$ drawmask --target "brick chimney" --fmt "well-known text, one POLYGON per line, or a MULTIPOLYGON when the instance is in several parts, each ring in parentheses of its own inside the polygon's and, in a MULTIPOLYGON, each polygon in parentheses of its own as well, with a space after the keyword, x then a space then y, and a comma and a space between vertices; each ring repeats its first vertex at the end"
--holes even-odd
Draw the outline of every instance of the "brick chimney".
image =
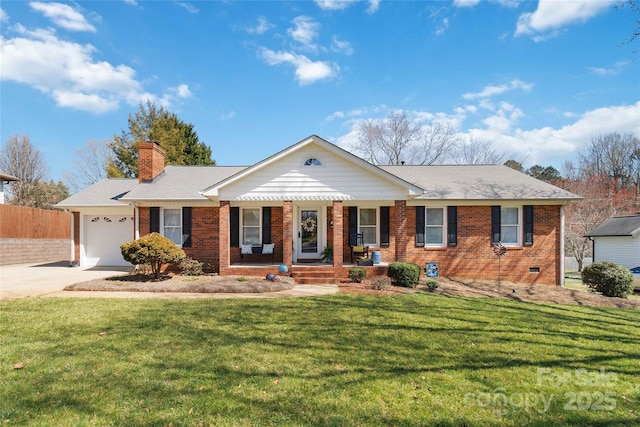
POLYGON ((138 146, 139 155, 138 162, 138 167, 139 183, 150 182, 164 171, 165 150, 157 143, 153 142, 140 142, 138 146))

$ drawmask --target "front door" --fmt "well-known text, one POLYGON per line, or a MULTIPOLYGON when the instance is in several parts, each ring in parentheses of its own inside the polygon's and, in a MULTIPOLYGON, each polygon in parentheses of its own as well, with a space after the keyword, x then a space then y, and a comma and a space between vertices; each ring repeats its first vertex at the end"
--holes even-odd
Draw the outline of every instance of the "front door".
POLYGON ((321 210, 317 208, 300 208, 297 221, 298 234, 297 259, 319 259, 323 248, 321 240, 322 236, 322 219, 321 210))

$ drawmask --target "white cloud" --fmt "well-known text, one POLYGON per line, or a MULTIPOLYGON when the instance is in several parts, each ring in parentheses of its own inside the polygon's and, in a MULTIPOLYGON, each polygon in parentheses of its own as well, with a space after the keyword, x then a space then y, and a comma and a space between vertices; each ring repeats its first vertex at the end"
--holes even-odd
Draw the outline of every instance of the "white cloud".
POLYGON ((9 16, 1 7, 0 9, 0 22, 8 22, 9 20, 9 16))
MULTIPOLYGON (((618 0, 579 0, 565 1, 539 0, 537 9, 533 12, 523 13, 518 20, 515 36, 526 35, 530 35, 535 36, 539 33, 553 32, 552 34, 563 27, 576 22, 584 22, 596 15, 610 8, 618 0)), ((536 41, 540 41, 546 38, 537 36, 536 41)))
MULTIPOLYGON (((360 1, 361 0, 313 0, 319 8, 325 10, 334 11, 343 10, 360 1)), ((379 8, 380 0, 368 0, 369 5, 365 11, 370 14, 377 12, 379 8)))
POLYGON ((296 80, 302 85, 310 84, 320 80, 334 77, 339 70, 337 66, 321 61, 312 61, 305 56, 289 52, 276 52, 266 48, 260 48, 259 55, 270 65, 279 65, 285 63, 295 66, 295 72, 296 80))
POLYGON ((607 68, 601 67, 586 67, 590 72, 594 74, 603 76, 610 75, 617 75, 625 66, 630 63, 627 61, 618 61, 611 66, 607 68))
POLYGON ((366 10, 367 13, 372 14, 378 11, 380 2, 380 0, 370 0, 369 2, 369 6, 366 10))
POLYGON ((138 4, 136 0, 123 0, 125 3, 133 6, 138 6, 138 4))
POLYGON ((221 114, 220 116, 220 120, 224 121, 233 119, 236 115, 236 112, 232 110, 226 113, 221 114))
POLYGON ((435 34, 439 36, 445 33, 449 26, 449 20, 448 18, 444 18, 439 25, 437 25, 436 29, 435 34))
POLYGON ((58 39, 53 30, 38 29, 31 32, 18 24, 13 29, 20 35, 14 38, 6 39, 0 35, 0 55, 2 59, 2 66, 0 70, 0 80, 7 80, 29 85, 52 97, 59 106, 98 113, 114 110, 119 107, 120 102, 126 102, 133 105, 146 100, 162 102, 164 106, 179 98, 189 97, 191 93, 186 84, 171 88, 161 97, 145 92, 141 84, 135 77, 136 71, 128 66, 121 64, 115 66, 105 61, 95 61, 93 57, 97 50, 90 44, 83 45, 75 42, 58 39))
POLYGON ((534 84, 527 83, 517 79, 515 79, 508 83, 496 86, 492 85, 486 86, 481 92, 475 93, 467 93, 463 95, 463 99, 484 99, 510 91, 520 89, 525 92, 530 91, 534 84))
MULTIPOLYGON (((547 127, 529 130, 518 129, 504 132, 499 126, 499 120, 488 121, 493 126, 482 129, 469 129, 467 132, 493 142, 494 148, 498 151, 514 155, 521 158, 526 158, 531 164, 552 165, 560 167, 563 160, 571 159, 587 145, 593 136, 614 131, 622 133, 630 132, 640 135, 640 101, 635 104, 618 106, 604 107, 582 113, 574 123, 556 129, 547 127)), ((570 118, 577 115, 569 115, 564 116, 570 118)))
POLYGON ((480 3, 480 0, 454 0, 453 4, 456 7, 462 8, 467 7, 473 7, 480 3))
POLYGON ((199 11, 196 7, 189 3, 185 2, 177 2, 177 4, 185 9, 191 14, 197 14, 199 11))
POLYGON ((356 0, 314 0, 317 6, 324 10, 343 10, 347 8, 353 4, 356 0))
POLYGON ((108 99, 96 94, 87 94, 75 91, 55 90, 51 93, 58 105, 62 107, 66 107, 98 113, 103 113, 114 110, 118 108, 118 101, 113 99, 108 99))
POLYGON ((295 41, 299 43, 304 47, 311 50, 316 50, 317 48, 314 41, 318 36, 319 23, 316 22, 310 17, 302 15, 292 19, 293 26, 287 30, 288 35, 295 41))
POLYGON ((83 31, 96 32, 96 28, 89 23, 82 14, 73 9, 71 6, 61 3, 56 3, 32 2, 28 5, 35 11, 40 12, 48 18, 52 20, 54 24, 65 29, 73 31, 83 31))
MULTIPOLYGON (((604 107, 584 112, 579 115, 572 113, 564 113, 565 119, 573 119, 572 123, 558 128, 546 127, 531 129, 523 129, 516 126, 517 121, 524 116, 524 112, 512 103, 500 102, 488 116, 481 120, 481 127, 461 129, 467 113, 477 113, 472 106, 458 107, 451 114, 422 111, 409 111, 409 116, 421 123, 426 123, 433 121, 442 121, 450 123, 459 130, 458 136, 462 137, 471 135, 480 140, 491 141, 493 148, 498 152, 503 153, 516 159, 526 159, 530 164, 551 165, 559 169, 563 161, 573 158, 588 145, 594 135, 604 134, 612 132, 640 134, 640 100, 634 104, 604 107)), ((357 115, 347 111, 338 111, 327 117, 327 121, 342 121, 347 130, 344 134, 333 138, 339 146, 349 149, 358 141, 358 128, 360 123, 370 118, 379 118, 393 109, 388 108, 372 110, 365 107, 357 110, 357 115)))
POLYGON ((350 43, 347 41, 345 41, 338 39, 338 37, 334 35, 332 39, 332 42, 331 49, 336 52, 341 52, 348 56, 350 56, 353 54, 354 50, 350 43))
POLYGON ((264 17, 262 16, 258 18, 258 22, 256 26, 254 27, 245 28, 245 31, 250 34, 256 34, 260 35, 265 33, 271 29, 275 27, 276 26, 272 24, 264 17))

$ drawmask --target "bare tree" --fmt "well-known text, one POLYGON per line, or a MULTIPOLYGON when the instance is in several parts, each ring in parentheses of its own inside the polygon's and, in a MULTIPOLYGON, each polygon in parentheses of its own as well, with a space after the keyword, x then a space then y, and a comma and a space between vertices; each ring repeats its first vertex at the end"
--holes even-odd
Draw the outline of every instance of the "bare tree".
POLYGON ((370 119, 362 122, 358 130, 358 142, 352 149, 365 159, 374 164, 381 165, 399 165, 405 163, 409 164, 428 165, 444 159, 455 144, 456 140, 453 127, 448 123, 435 122, 425 125, 410 119, 404 111, 390 112, 385 119, 370 119))
POLYGON ((479 140, 474 134, 470 134, 467 138, 459 141, 455 149, 452 159, 453 163, 458 164, 499 164, 503 163, 506 154, 501 154, 494 150, 492 146, 492 142, 488 140, 479 140))
POLYGON ((72 190, 76 192, 90 185, 99 181, 107 176, 106 170, 111 160, 112 152, 109 147, 109 141, 88 140, 84 146, 75 149, 72 158, 73 169, 64 171, 64 180, 69 183, 72 190))
POLYGON ((634 186, 637 186, 636 180, 638 164, 635 160, 635 152, 640 149, 640 142, 636 136, 632 133, 622 134, 615 132, 610 133, 593 137, 590 143, 584 152, 579 155, 579 162, 581 174, 588 177, 605 176, 612 178, 613 187, 610 189, 614 192, 634 186))
POLYGON ((35 192, 40 182, 44 181, 48 172, 48 168, 44 159, 41 153, 31 142, 29 136, 25 134, 21 136, 17 135, 13 135, 9 137, 4 145, 0 154, 0 170, 10 175, 17 177, 20 181, 11 184, 9 191, 9 201, 11 204, 27 206, 34 206, 35 192))

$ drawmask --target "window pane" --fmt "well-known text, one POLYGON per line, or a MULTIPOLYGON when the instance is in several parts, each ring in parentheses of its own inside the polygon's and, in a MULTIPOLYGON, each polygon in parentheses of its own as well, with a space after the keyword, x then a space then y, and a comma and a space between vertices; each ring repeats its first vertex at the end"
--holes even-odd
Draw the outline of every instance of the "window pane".
POLYGON ((376 228, 374 227, 364 227, 366 228, 361 228, 361 232, 363 235, 364 245, 376 245, 376 228))
POLYGON ((180 245, 182 244, 182 237, 181 228, 179 227, 166 227, 164 230, 164 235, 175 243, 175 244, 180 245))
POLYGON ((260 244, 260 227, 243 227, 243 244, 253 244, 257 245, 260 244))
POLYGON ((376 209, 360 209, 360 225, 363 226, 375 226, 376 224, 376 209))
POLYGON ((518 227, 516 226, 502 226, 501 229, 502 239, 502 243, 509 244, 516 244, 518 243, 517 234, 518 227))
POLYGON ((165 209, 164 212, 164 226, 181 226, 180 211, 179 209, 165 209))
POLYGON ((426 234, 425 236, 427 245, 428 244, 439 244, 439 245, 443 244, 443 238, 442 227, 427 227, 426 230, 426 234))
POLYGON ((260 217, 259 210, 257 209, 243 209, 243 226, 259 226, 260 222, 260 217))
POLYGON ((501 221, 503 225, 516 225, 519 223, 518 218, 518 208, 502 208, 501 211, 501 221))
POLYGON ((444 216, 442 208, 426 208, 426 225, 443 225, 444 216))

